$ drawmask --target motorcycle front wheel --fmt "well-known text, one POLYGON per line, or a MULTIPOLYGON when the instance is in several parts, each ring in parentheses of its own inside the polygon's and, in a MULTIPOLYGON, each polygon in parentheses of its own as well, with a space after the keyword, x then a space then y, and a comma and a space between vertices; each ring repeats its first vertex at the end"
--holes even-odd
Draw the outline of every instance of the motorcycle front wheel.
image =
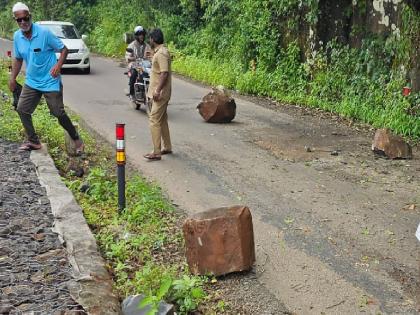
POLYGON ((130 104, 133 109, 138 110, 139 110, 141 105, 139 101, 134 99, 130 99, 129 102, 130 100, 130 104))

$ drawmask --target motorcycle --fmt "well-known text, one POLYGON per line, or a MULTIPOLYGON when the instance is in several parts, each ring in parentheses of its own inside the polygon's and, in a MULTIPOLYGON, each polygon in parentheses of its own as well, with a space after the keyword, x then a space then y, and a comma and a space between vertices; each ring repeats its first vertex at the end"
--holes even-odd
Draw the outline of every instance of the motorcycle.
MULTIPOLYGON (((136 80, 134 84, 134 95, 130 97, 131 103, 136 110, 140 109, 142 105, 144 106, 146 111, 150 113, 150 108, 151 104, 147 97, 147 92, 149 87, 150 81, 151 63, 149 60, 140 58, 135 61, 131 63, 130 67, 136 70, 138 74, 136 80)), ((129 79, 132 75, 132 71, 128 71, 123 74, 126 74, 129 79)), ((133 51, 129 48, 127 48, 128 53, 133 51)))

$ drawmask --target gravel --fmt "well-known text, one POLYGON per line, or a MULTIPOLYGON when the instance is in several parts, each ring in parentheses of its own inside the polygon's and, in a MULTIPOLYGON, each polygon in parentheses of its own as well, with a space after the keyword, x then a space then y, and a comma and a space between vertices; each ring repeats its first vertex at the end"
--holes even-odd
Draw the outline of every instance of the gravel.
POLYGON ((256 274, 256 270, 252 270, 248 272, 235 273, 220 277, 218 283, 214 284, 212 287, 217 293, 223 301, 228 302, 229 309, 222 313, 240 315, 252 315, 256 314, 263 315, 290 315, 292 314, 281 301, 280 301, 264 286, 260 282, 256 274))
POLYGON ((71 271, 65 250, 59 240, 57 234, 52 231, 53 221, 50 204, 45 190, 40 184, 37 177, 35 167, 29 158, 30 152, 18 152, 18 144, 5 141, 0 138, 0 299, 0 314, 85 314, 82 307, 71 298, 67 288, 67 283, 71 278, 71 271))

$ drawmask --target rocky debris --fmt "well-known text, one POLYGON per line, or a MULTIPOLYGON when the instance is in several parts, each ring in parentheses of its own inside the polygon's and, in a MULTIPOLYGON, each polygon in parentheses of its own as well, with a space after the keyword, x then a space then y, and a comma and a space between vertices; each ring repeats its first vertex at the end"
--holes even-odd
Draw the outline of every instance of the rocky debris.
POLYGON ((236 104, 234 99, 228 95, 228 94, 223 88, 212 89, 210 93, 205 96, 197 107, 198 111, 205 121, 211 123, 226 123, 230 122, 235 118, 236 112, 236 104))
POLYGON ((89 183, 86 182, 82 184, 79 189, 80 192, 85 193, 89 190, 90 186, 89 183))
POLYGON ((318 152, 323 152, 330 153, 330 155, 334 156, 338 156, 341 150, 337 149, 338 150, 334 150, 316 149, 309 146, 305 145, 304 148, 305 152, 307 152, 309 153, 317 151, 318 152))
POLYGON ((53 219, 49 202, 44 188, 40 187, 35 168, 29 158, 29 152, 18 152, 18 144, 11 143, 0 139, 0 155, 1 159, 0 168, 0 197, 1 201, 0 216, 0 314, 17 314, 28 313, 33 314, 86 314, 82 307, 75 302, 69 294, 67 284, 72 279, 72 272, 64 249, 57 235, 52 231, 53 219))
MULTIPOLYGON (((287 309, 284 304, 279 301, 260 281, 261 273, 257 270, 262 267, 257 265, 251 272, 234 273, 220 277, 216 281, 212 281, 212 289, 218 297, 229 305, 229 311, 225 310, 222 314, 235 315, 239 314, 244 315, 289 315, 294 314, 287 309)), ((211 314, 211 311, 207 312, 203 314, 211 314)))
POLYGON ((83 177, 86 172, 85 169, 85 165, 84 161, 81 158, 73 156, 69 156, 68 162, 66 167, 65 168, 65 172, 67 173, 71 173, 75 176, 79 177, 79 178, 83 177))
POLYGON ((192 273, 204 275, 210 273, 217 276, 240 271, 245 271, 250 269, 255 261, 255 253, 253 232, 252 217, 249 208, 242 206, 233 206, 214 209, 199 213, 188 219, 184 224, 183 229, 186 246, 186 252, 188 264, 192 273))
MULTIPOLYGON (((139 295, 129 296, 123 301, 122 306, 122 311, 123 315, 148 315, 152 307, 149 305, 142 307, 139 306, 146 297, 146 296, 142 294, 139 295)), ((168 304, 162 301, 159 303, 159 307, 155 315, 174 315, 174 307, 172 304, 168 304)))
POLYGON ((304 148, 305 152, 309 152, 307 153, 313 152, 313 150, 310 146, 306 146, 305 144, 304 148))
POLYGON ((393 134, 390 129, 378 129, 375 134, 374 139, 372 145, 372 150, 376 153, 383 154, 391 159, 412 159, 412 150, 410 145, 404 141, 405 140, 401 137, 393 134))

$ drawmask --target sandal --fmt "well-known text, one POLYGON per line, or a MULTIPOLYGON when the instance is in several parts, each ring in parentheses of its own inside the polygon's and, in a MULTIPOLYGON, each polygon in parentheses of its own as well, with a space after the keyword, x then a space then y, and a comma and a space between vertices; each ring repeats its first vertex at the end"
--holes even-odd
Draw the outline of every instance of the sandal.
POLYGON ((161 160, 161 156, 159 155, 157 155, 153 153, 149 153, 145 155, 144 154, 144 158, 150 161, 157 161, 161 160))
POLYGON ((39 144, 31 142, 25 142, 19 147, 19 151, 27 151, 38 150, 42 148, 42 146, 39 142, 39 144))
POLYGON ((161 153, 161 155, 172 154, 173 153, 172 150, 162 150, 161 153))

